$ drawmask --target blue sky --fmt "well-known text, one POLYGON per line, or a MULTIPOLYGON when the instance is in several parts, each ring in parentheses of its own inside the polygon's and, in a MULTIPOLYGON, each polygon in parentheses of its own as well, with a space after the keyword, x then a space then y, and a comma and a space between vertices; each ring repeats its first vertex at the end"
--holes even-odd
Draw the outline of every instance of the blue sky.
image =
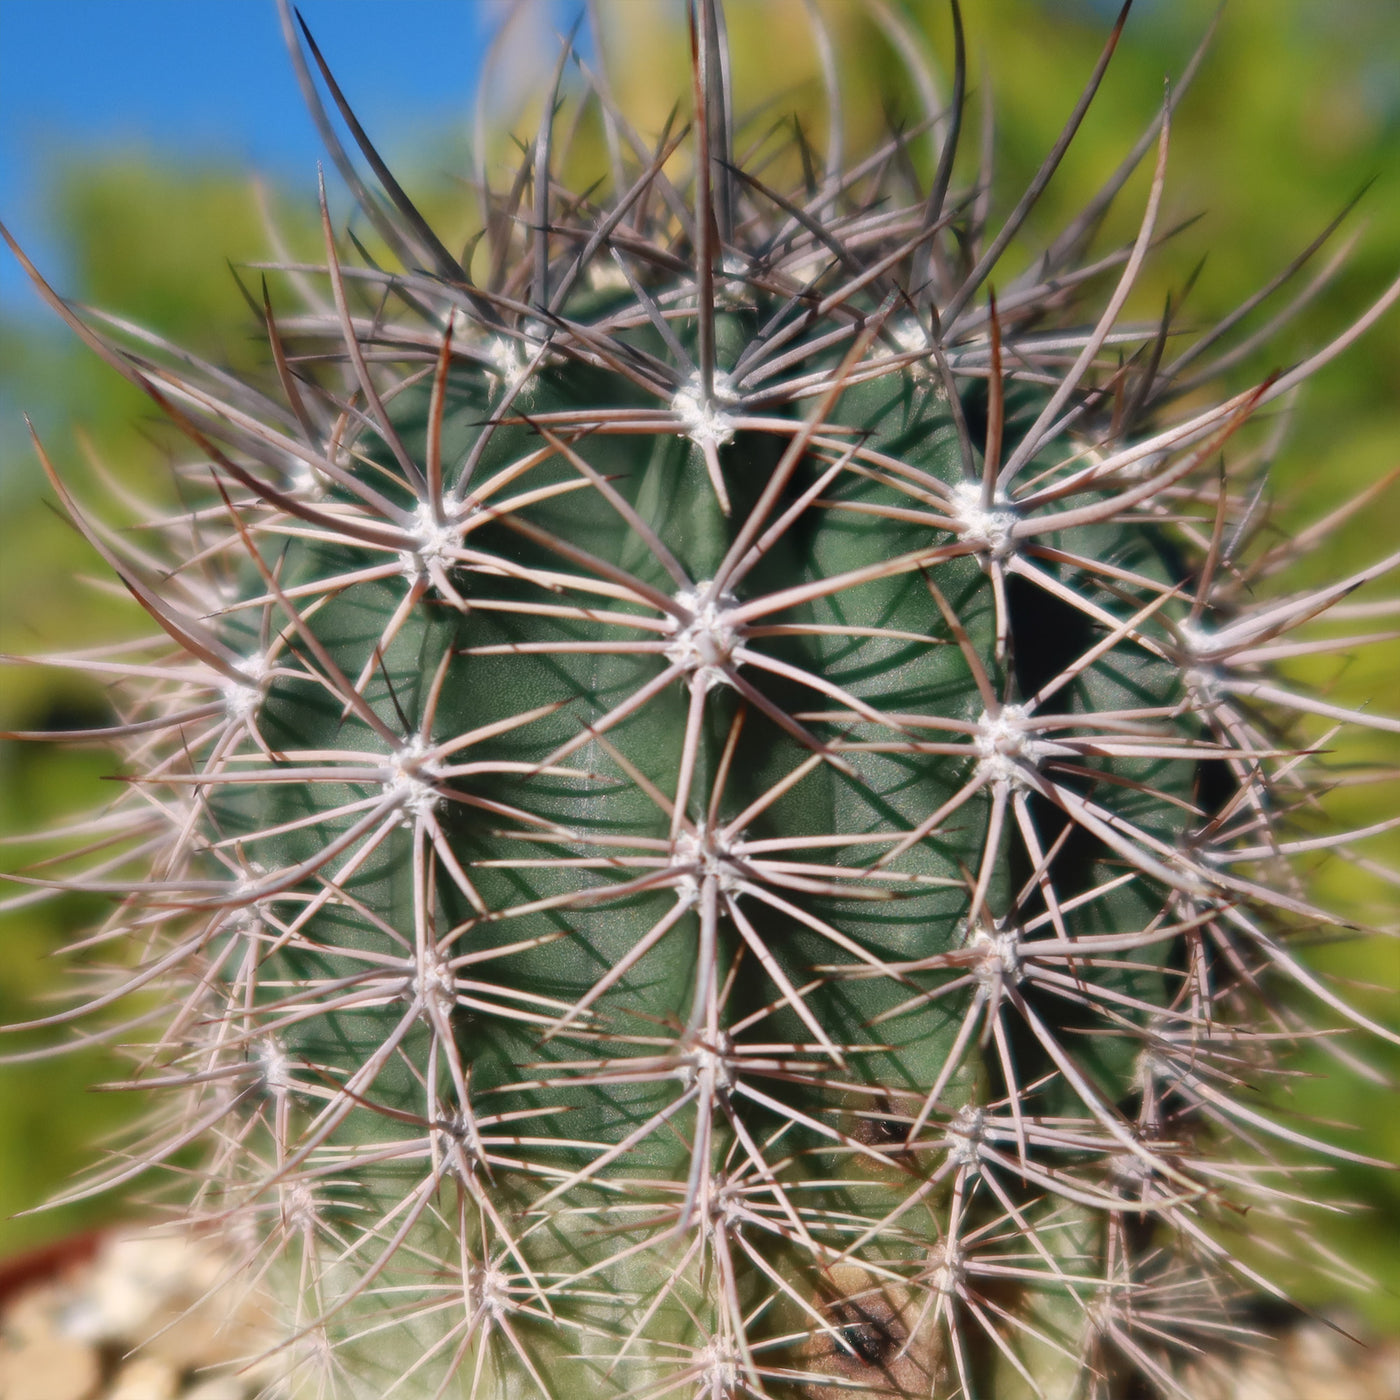
MULTIPOLYGON (((64 151, 140 146, 174 158, 221 158, 234 168, 256 170, 309 188, 321 149, 285 54, 274 0, 0 0, 0 216, 39 264, 62 281, 61 242, 45 222, 41 196, 45 166, 64 151)), ((300 8, 360 118, 388 154, 414 130, 446 127, 467 117, 484 47, 502 12, 497 0, 301 0, 300 8)), ((0 254, 0 307, 9 315, 37 313, 38 303, 8 251, 0 254)))
MULTIPOLYGON (((233 169, 264 172, 297 190, 310 190, 321 149, 283 47, 275 0, 0 0, 0 215, 44 270, 64 283, 63 241, 45 221, 42 197, 45 169, 64 152, 143 147, 160 158, 213 159, 233 169)), ((511 0, 298 0, 301 9, 357 112, 392 164, 403 165, 404 149, 415 133, 446 130, 468 119, 485 45, 511 0)), ((1356 81, 1394 122, 1400 104, 1394 56, 1378 51, 1356 81)), ((39 305, 14 260, 0 251, 0 315, 38 315, 39 305)), ((1337 11, 1354 21, 1397 0, 1350 0, 1337 11)), ((1066 9, 1113 10, 1119 0, 1052 0, 1066 9)), ((550 0, 557 21, 565 22, 583 8, 583 0, 550 0)), ((1171 0, 1138 0, 1139 21, 1171 0)), ((541 69, 553 66, 553 45, 541 50, 541 69)), ((1320 7, 1314 22, 1325 28, 1327 7, 1320 7)), ((1394 30, 1371 15, 1380 36, 1394 30)), ((1205 15, 1210 0, 1191 6, 1205 15)))

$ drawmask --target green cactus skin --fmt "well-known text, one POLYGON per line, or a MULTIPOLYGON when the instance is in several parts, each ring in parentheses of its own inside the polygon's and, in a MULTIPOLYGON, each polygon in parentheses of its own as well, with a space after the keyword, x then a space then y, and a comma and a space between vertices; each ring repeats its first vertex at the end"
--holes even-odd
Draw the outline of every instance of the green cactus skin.
MULTIPOLYGON (((347 265, 326 213, 327 265, 303 314, 264 309, 275 374, 256 387, 111 342, 53 303, 190 435, 215 491, 169 532, 165 580, 70 511, 162 630, 130 670, 123 724, 139 879, 119 861, 83 881, 122 897, 104 932, 138 946, 111 993, 169 1004, 140 1076, 172 1083, 170 1119, 91 1189, 202 1148, 196 1217, 234 1223, 251 1271, 287 1290, 292 1376, 344 1395, 1081 1396, 1175 1393, 1174 1365, 1203 1339, 1224 1346, 1234 1292, 1262 1281, 1218 1239, 1221 1212, 1279 1201, 1267 1141, 1306 1135, 1253 1106, 1240 1072, 1268 1073, 1267 985, 1292 982, 1376 1032, 1296 962, 1287 934, 1331 919, 1289 881, 1289 813, 1317 781, 1292 729, 1300 712, 1395 733, 1395 719, 1341 710, 1269 676, 1266 650, 1396 564, 1394 556, 1311 594, 1261 589, 1252 499, 1216 465, 1233 434, 1385 314, 1400 283, 1340 340, 1285 374, 1207 406, 1180 398, 1165 334, 1121 322, 1122 305, 1158 232, 1170 108, 1083 219, 996 297, 989 284, 1034 195, 994 232, 976 200, 951 189, 965 84, 959 11, 951 114, 934 121, 936 169, 911 187, 891 146, 782 196, 738 166, 719 0, 691 8, 696 102, 686 131, 635 133, 597 85, 582 100, 618 159, 612 194, 565 195, 549 122, 465 264, 439 243, 347 116, 385 195, 356 192, 399 272, 347 265), (1088 237, 1134 163, 1156 151, 1156 172, 1136 242, 1090 264, 1088 237)), ((332 142, 306 52, 341 103, 317 50, 283 12, 302 82, 332 142)), ((1053 171, 1102 73, 1102 62, 1042 174, 1053 171)))

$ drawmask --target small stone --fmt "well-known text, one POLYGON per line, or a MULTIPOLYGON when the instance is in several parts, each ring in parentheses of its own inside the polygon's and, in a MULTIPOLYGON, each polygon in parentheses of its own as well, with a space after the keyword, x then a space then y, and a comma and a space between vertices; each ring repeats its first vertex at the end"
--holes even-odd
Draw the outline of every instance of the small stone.
POLYGON ((58 1320, 65 1298, 64 1290, 56 1284, 32 1286, 7 1307, 3 1319, 3 1339, 0 1344, 6 1351, 36 1343, 45 1342, 59 1332, 58 1320))
POLYGON ((94 1395, 101 1376, 100 1360, 95 1348, 52 1335, 17 1347, 0 1346, 0 1400, 87 1400, 94 1395))
POLYGON ((138 1357, 124 1364, 114 1378, 103 1400, 174 1400, 179 1388, 179 1374, 169 1365, 149 1357, 138 1357))
POLYGON ((96 1342, 141 1338, 152 1330, 152 1320, 171 1296, 181 1288, 184 1277, 196 1255, 197 1245, 175 1237, 136 1234, 111 1240, 99 1256, 95 1267, 75 1300, 65 1310, 61 1329, 69 1335, 96 1342))
POLYGON ((1205 1356, 1193 1367, 1187 1387, 1197 1400, 1400 1400, 1400 1349, 1392 1342, 1379 1342, 1371 1346, 1359 1346, 1318 1322, 1307 1322, 1243 1355, 1205 1356))
POLYGON ((201 1379, 180 1394, 179 1400, 245 1400, 251 1389, 250 1385, 238 1376, 228 1375, 221 1375, 214 1377, 201 1379))

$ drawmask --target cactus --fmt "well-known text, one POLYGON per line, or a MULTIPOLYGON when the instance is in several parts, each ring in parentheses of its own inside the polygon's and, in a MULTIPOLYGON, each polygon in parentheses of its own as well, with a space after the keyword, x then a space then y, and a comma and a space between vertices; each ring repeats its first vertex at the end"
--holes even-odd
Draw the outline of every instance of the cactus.
MULTIPOLYGON (((46 461, 63 506, 157 627, 149 643, 64 659, 121 683, 114 728, 128 794, 77 834, 74 872, 19 874, 30 890, 79 885, 114 901, 93 942, 122 950, 110 979, 45 1025, 127 1009, 104 1033, 144 1041, 136 1083, 158 1086, 162 1111, 86 1191, 111 1190, 168 1165, 194 1217, 229 1227, 249 1275, 282 1289, 295 1372, 343 1395, 962 1396, 1179 1394, 1178 1365, 1242 1337, 1235 1298, 1271 1284, 1229 1235, 1240 1207, 1291 1222, 1295 1149, 1359 1161, 1259 1098, 1289 1044, 1338 1018, 1390 1039, 1306 966, 1296 936, 1344 922, 1314 903, 1306 865, 1318 850, 1361 861, 1359 832, 1308 826, 1330 773, 1307 722, 1397 733, 1400 721, 1306 692, 1278 668, 1291 657, 1365 644, 1319 624, 1380 611, 1346 599, 1396 568, 1397 554, 1308 589, 1288 583, 1299 547, 1270 537, 1258 482, 1269 451, 1245 425, 1358 339, 1400 296, 1399 282, 1335 342, 1246 389, 1206 397, 1236 324, 1304 259, 1226 322, 1185 343, 1170 315, 1144 328, 1123 308, 1158 239, 1174 92, 1099 196, 1033 258, 1014 252, 1102 77, 1127 9, 1041 172, 1002 223, 959 177, 968 68, 955 0, 949 99, 847 166, 835 120, 824 153, 739 119, 719 0, 693 0, 689 116, 639 133, 586 61, 582 96, 568 97, 566 43, 536 137, 507 189, 480 182, 481 239, 457 257, 432 230, 361 131, 309 33, 282 9, 302 88, 376 243, 353 264, 320 193, 326 264, 251 295, 271 352, 265 382, 244 382, 129 330, 80 317, 29 269, 58 312, 189 437, 188 509, 135 544, 94 524, 46 461), (1091 252, 1103 213, 1144 158, 1154 173, 1132 244, 1091 252), (577 192, 562 185, 569 120, 607 145, 609 178, 577 192), (353 134, 374 189, 336 138, 322 87, 353 134)), ((901 13, 872 2, 869 17, 935 92, 901 13)))

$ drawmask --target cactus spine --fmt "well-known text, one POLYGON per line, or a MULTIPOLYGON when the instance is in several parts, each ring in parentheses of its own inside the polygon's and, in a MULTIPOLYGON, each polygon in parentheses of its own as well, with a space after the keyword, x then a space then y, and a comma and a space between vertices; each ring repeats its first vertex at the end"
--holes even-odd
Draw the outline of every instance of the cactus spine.
MULTIPOLYGON (((1270 668, 1297 650, 1361 644, 1310 629, 1396 565, 1396 555, 1306 592, 1277 580, 1293 556, 1262 536, 1251 460, 1222 472, 1227 443, 1394 305, 1399 283, 1333 345, 1249 390, 1202 402, 1212 331, 1188 347, 1121 314, 1160 229, 1171 102, 1097 200, 1022 272, 991 283, 1090 102, 1118 30, 1034 186, 1000 226, 957 176, 967 70, 956 2, 950 103, 849 168, 814 157, 794 190, 743 164, 719 0, 694 0, 689 121, 639 134, 591 76, 578 112, 605 132, 614 170, 609 189, 562 188, 561 59, 539 134, 509 190, 482 189, 483 239, 460 260, 437 238, 361 133, 313 42, 283 10, 299 73, 338 166, 398 270, 349 261, 321 195, 327 259, 296 315, 260 298, 272 363, 259 386, 100 331, 53 304, 187 433, 208 491, 150 552, 109 538, 52 478, 65 506, 160 629, 150 646, 96 661, 128 685, 117 729, 133 787, 82 884, 116 899, 102 935, 134 948, 109 989, 54 1022, 128 1000, 142 1026, 162 1007, 139 1078, 166 1081, 169 1116, 91 1189, 200 1156, 195 1213, 242 1229, 250 1269, 289 1290, 298 1370, 351 1395, 962 1396, 1171 1394, 1182 1356, 1228 1337, 1232 1290, 1263 1282, 1220 1238, 1223 1213, 1291 1202, 1268 1145, 1311 1140, 1249 1095, 1297 1024, 1275 992, 1283 984, 1382 1035, 1305 968, 1289 936, 1327 922, 1289 866, 1358 835, 1293 831, 1325 769, 1300 735, 1304 715, 1394 733, 1400 722, 1297 691, 1270 668), (1136 240, 1090 257, 1103 211, 1143 158, 1156 163, 1136 240), (321 106, 320 78, 380 186, 366 187, 321 106), (907 146, 930 135, 933 170, 914 177, 907 146)), ((897 12, 871 5, 896 47, 915 55, 897 12)))

